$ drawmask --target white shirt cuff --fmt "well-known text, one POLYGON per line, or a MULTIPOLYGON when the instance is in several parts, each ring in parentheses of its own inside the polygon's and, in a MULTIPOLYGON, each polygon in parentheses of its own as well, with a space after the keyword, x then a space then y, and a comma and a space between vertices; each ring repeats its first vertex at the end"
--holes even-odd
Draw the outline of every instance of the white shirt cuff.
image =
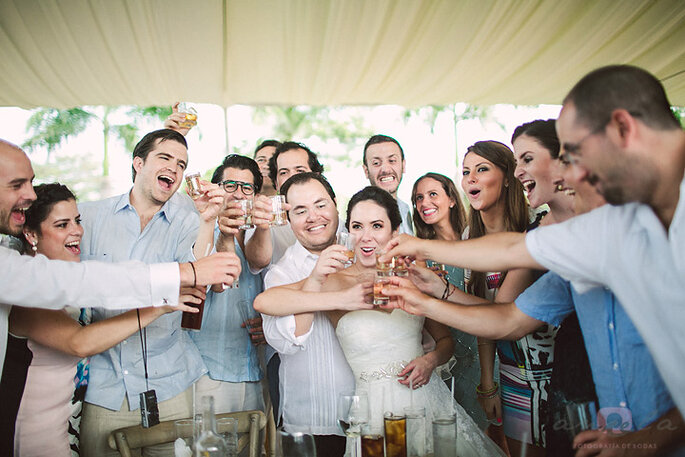
POLYGON ((160 306, 169 305, 174 306, 178 305, 180 289, 180 272, 178 263, 162 263, 158 264, 152 264, 149 266, 150 270, 150 278, 151 298, 153 306, 160 306))

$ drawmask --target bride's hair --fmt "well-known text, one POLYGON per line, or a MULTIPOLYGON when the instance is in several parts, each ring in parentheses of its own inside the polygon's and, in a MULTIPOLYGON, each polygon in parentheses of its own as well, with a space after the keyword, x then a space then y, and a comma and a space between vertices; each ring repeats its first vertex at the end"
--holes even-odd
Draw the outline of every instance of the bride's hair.
POLYGON ((347 216, 345 225, 349 232, 349 228, 351 212, 356 205, 361 202, 370 200, 385 209, 390 221, 392 231, 396 231, 402 221, 397 202, 390 193, 378 187, 372 186, 368 186, 363 189, 352 196, 347 207, 347 216))

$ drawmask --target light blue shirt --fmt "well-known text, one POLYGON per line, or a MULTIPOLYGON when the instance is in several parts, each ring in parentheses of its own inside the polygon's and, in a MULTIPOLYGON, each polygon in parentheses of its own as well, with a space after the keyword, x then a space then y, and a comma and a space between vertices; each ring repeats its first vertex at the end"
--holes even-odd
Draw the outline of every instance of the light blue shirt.
MULTIPOLYGON (((126 194, 100 201, 79 204, 84 230, 84 236, 81 243, 82 259, 114 262, 137 260, 148 263, 165 262, 184 262, 190 259, 192 245, 196 237, 200 219, 182 199, 186 197, 177 193, 154 215, 141 233, 139 216, 126 194)), ((207 371, 199 352, 185 331, 180 326, 182 313, 174 312, 162 316, 146 327, 148 358, 149 389, 154 389, 159 402, 172 398, 185 390, 207 371)), ((86 395, 87 402, 116 411, 120 409, 126 394, 131 410, 139 409, 139 394, 147 390, 144 373, 140 336, 138 331, 121 343, 91 358, 89 388, 86 395)), ((119 315, 123 312, 93 309, 93 322, 119 315)))
POLYGON ((678 205, 667 231, 650 206, 634 203, 617 206, 607 205, 561 223, 541 227, 526 234, 526 247, 533 258, 544 267, 570 281, 575 289, 582 293, 590 287, 603 286, 609 287, 619 300, 648 347, 662 378, 681 413, 685 413, 685 379, 682 368, 685 364, 685 333, 682 328, 685 321, 685 178, 680 185, 678 205))
MULTIPOLYGON (((206 298, 201 331, 189 331, 190 335, 200 352, 212 379, 222 381, 235 382, 258 381, 263 377, 259 364, 257 347, 253 345, 246 329, 240 326, 246 319, 260 316, 253 308, 254 297, 263 291, 261 275, 251 273, 243 252, 236 240, 235 251, 241 261, 242 269, 239 280, 239 287, 227 289, 223 293, 208 292, 206 298)), ((215 243, 219 233, 218 227, 215 227, 215 243)))
POLYGON ((525 291, 516 300, 516 306, 527 315, 553 325, 558 325, 575 309, 584 338, 600 408, 630 409, 634 429, 642 429, 660 417, 674 407, 674 403, 643 340, 622 306, 609 290, 597 287, 581 294, 572 289, 569 283, 556 274, 549 271, 525 291))

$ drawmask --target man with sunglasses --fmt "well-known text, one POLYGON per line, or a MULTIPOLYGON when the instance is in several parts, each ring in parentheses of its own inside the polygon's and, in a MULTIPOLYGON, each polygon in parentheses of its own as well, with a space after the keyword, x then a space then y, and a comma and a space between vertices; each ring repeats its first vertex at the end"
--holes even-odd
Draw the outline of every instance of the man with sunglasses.
POLYGON ((580 175, 579 180, 591 183, 610 204, 562 223, 540 228, 526 234, 503 233, 462 242, 423 241, 408 237, 392 240, 387 256, 402 255, 418 258, 427 258, 457 266, 482 271, 496 271, 517 268, 547 268, 571 282, 580 294, 598 285, 610 288, 619 299, 644 340, 680 412, 685 411, 685 380, 681 368, 685 363, 685 334, 681 329, 685 316, 685 133, 672 112, 664 88, 654 76, 639 68, 625 65, 598 68, 580 80, 566 97, 556 126, 563 151, 562 156, 580 175))
MULTIPOLYGON (((207 293, 201 330, 190 335, 200 352, 209 372, 197 382, 197 396, 213 395, 215 399, 215 413, 221 413, 244 410, 264 410, 264 401, 260 381, 263 377, 258 358, 258 346, 265 344, 261 316, 253 310, 254 297, 263 290, 260 272, 250 269, 244 254, 244 231, 238 230, 243 215, 238 203, 243 200, 253 200, 261 190, 263 181, 259 166, 252 158, 234 154, 226 157, 214 172, 210 183, 204 183, 203 190, 205 194, 197 204, 202 215, 198 238, 194 250, 195 257, 205 257, 213 244, 218 251, 234 252, 240 260, 242 268, 238 287, 228 288, 215 287, 207 293)), ((253 220, 257 224, 268 223, 270 215, 255 214, 253 220)))

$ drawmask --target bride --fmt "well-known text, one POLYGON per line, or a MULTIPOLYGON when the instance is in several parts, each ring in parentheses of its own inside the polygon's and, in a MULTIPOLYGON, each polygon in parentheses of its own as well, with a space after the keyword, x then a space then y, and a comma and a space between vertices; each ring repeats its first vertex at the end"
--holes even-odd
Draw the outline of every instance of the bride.
POLYGON ((348 204, 346 226, 349 232, 356 236, 355 263, 345 270, 344 264, 347 260, 344 247, 334 244, 323 251, 310 277, 296 284, 274 288, 264 292, 260 300, 262 312, 280 315, 315 311, 310 304, 319 303, 319 310, 325 310, 334 327, 346 358, 355 376, 357 392, 367 392, 370 404, 372 425, 382 426, 383 411, 389 407, 400 413, 413 401, 414 406, 425 407, 427 430, 427 451, 433 451, 430 423, 434 417, 456 413, 458 434, 458 454, 466 456, 500 455, 499 448, 482 433, 464 410, 452 399, 450 391, 434 371, 436 367, 450 359, 453 349, 453 343, 447 327, 429 319, 409 314, 401 310, 361 309, 359 290, 368 291, 368 287, 358 285, 372 280, 375 270, 376 252, 397 234, 401 218, 396 202, 390 194, 378 187, 367 187, 354 195, 348 204), (421 343, 423 328, 431 335, 436 343, 434 350, 425 354, 421 343), (350 298, 344 309, 331 310, 331 306, 345 297, 350 298), (415 390, 410 393, 410 384, 415 390))

